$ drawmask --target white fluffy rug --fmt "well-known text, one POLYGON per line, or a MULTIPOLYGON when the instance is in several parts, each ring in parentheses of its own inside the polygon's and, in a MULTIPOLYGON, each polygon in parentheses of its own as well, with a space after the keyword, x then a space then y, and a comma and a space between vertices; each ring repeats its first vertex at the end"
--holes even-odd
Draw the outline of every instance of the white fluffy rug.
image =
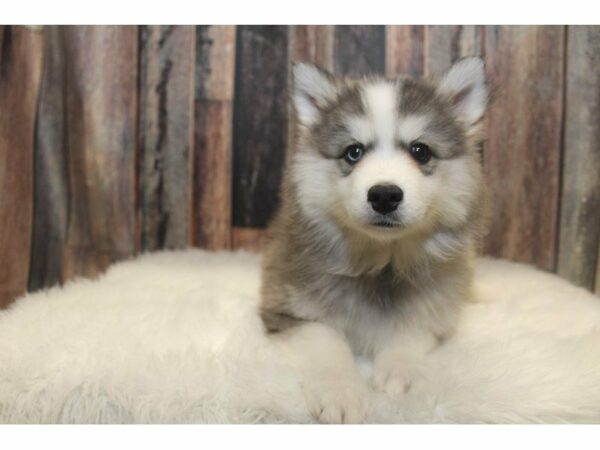
MULTIPOLYGON (((285 364, 263 334, 256 312, 260 257, 251 254, 211 253, 192 250, 147 255, 114 266, 98 281, 81 280, 44 292, 28 295, 0 314, 0 422, 66 423, 310 422, 295 373, 285 364)), ((370 422, 600 422, 600 299, 557 278, 522 265, 483 259, 478 266, 478 303, 469 305, 457 335, 429 356, 425 377, 418 379, 402 401, 393 403, 374 392, 375 409, 370 422)))

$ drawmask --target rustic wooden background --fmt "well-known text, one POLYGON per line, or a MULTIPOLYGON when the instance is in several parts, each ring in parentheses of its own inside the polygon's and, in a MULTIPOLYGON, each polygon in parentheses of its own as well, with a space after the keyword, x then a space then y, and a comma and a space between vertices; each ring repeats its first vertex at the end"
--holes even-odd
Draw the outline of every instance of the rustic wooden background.
POLYGON ((20 293, 56 284, 76 275, 95 275, 110 263, 141 251, 198 246, 211 249, 260 248, 265 228, 275 208, 282 167, 293 136, 288 95, 290 61, 312 61, 338 74, 395 73, 429 74, 443 71, 458 57, 475 54, 484 56, 496 98, 488 116, 489 138, 484 150, 484 166, 491 192, 493 221, 485 245, 486 253, 529 263, 557 272, 587 289, 600 289, 600 26, 140 26, 44 27, 0 26, 0 306, 20 293))

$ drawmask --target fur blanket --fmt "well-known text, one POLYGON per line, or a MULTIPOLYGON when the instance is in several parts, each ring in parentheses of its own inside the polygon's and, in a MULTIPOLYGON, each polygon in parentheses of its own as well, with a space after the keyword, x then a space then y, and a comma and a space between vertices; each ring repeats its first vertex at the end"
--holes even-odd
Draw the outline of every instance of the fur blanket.
MULTIPOLYGON (((113 266, 99 280, 77 280, 65 286, 25 296, 0 315, 0 422, 30 423, 201 423, 310 422, 297 376, 265 338, 256 312, 259 277, 259 256, 245 253, 209 253, 197 250, 151 254, 113 266)), ((600 299, 554 276, 520 264, 484 259, 477 266, 478 303, 469 304, 457 334, 429 356, 426 370, 400 402, 392 402, 379 393, 373 393, 375 406, 370 422, 483 422, 487 423, 560 422, 600 422, 600 299)), ((369 361, 361 361, 367 376, 369 361)))

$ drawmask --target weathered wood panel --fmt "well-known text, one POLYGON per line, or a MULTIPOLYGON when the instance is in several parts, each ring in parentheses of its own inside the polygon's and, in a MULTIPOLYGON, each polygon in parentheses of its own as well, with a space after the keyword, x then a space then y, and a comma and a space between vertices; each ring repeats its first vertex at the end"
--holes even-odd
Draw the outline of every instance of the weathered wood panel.
POLYGON ((334 56, 334 72, 338 74, 346 75, 354 77, 369 74, 384 74, 386 69, 386 63, 385 59, 386 53, 386 31, 384 26, 343 25, 335 27, 334 56))
POLYGON ((600 295, 600 246, 599 244, 598 251, 596 262, 596 269, 595 288, 595 293, 600 295))
POLYGON ((268 229, 260 228, 250 228, 234 227, 232 235, 232 244, 234 248, 247 250, 249 251, 258 252, 262 250, 268 241, 270 236, 268 229))
POLYGON ((546 269, 553 269, 555 264, 559 186, 564 52, 564 27, 552 26, 545 27, 533 26, 496 26, 485 28, 485 51, 490 82, 497 90, 487 118, 488 137, 484 155, 484 166, 490 193, 491 209, 490 231, 485 244, 486 253, 515 260, 532 263, 546 269))
MULTIPOLYGON (((289 53, 290 63, 288 75, 288 93, 292 88, 291 84, 292 80, 291 70, 293 64, 299 62, 310 62, 330 72, 333 72, 334 60, 333 54, 334 50, 335 26, 328 25, 324 26, 310 25, 290 26, 289 46, 290 50, 289 53)), ((288 132, 287 153, 294 151, 296 143, 297 132, 298 133, 294 107, 290 99, 288 99, 288 132)))
POLYGON ((2 40, 0 47, 0 216, 0 248, 2 256, 0 260, 0 307, 4 306, 26 290, 27 286, 30 260, 30 245, 32 226, 34 132, 35 113, 41 77, 43 53, 42 33, 19 26, 1 26, 0 33, 2 40))
POLYGON ((34 290, 60 283, 63 278, 63 256, 66 236, 68 203, 68 189, 67 150, 65 138, 65 53, 63 28, 57 26, 46 26, 43 31, 44 47, 44 63, 41 87, 38 104, 35 134, 35 147, 34 180, 35 190, 34 213, 31 258, 31 266, 29 276, 29 290, 34 290))
POLYGON ((164 248, 184 248, 189 244, 191 235, 192 205, 191 169, 193 142, 194 59, 195 31, 193 26, 142 26, 140 30, 140 129, 140 172, 139 176, 140 194, 141 248, 146 251, 164 248))
POLYGON ((565 123, 564 128, 563 172, 558 269, 558 273, 580 286, 593 290, 600 242, 600 39, 600 27, 590 26, 574 26, 569 28, 568 35, 566 85, 565 123))
POLYGON ((391 78, 395 77, 399 74, 409 74, 414 76, 418 76, 424 74, 424 57, 425 35, 425 27, 419 25, 415 26, 409 25, 388 25, 386 31, 386 75, 391 78))
POLYGON ((198 26, 196 37, 195 147, 194 158, 194 203, 196 207, 194 241, 196 245, 211 249, 229 248, 231 244, 232 184, 232 110, 234 90, 235 40, 236 31, 234 26, 198 26))
POLYGON ((457 26, 443 25, 435 25, 433 26, 427 26, 426 31, 427 36, 426 40, 424 73, 428 75, 439 75, 445 72, 457 59, 467 56, 478 56, 482 54, 482 27, 474 25, 457 26))
POLYGON ((233 222, 234 226, 254 228, 265 227, 275 211, 278 201, 278 194, 287 141, 288 28, 284 26, 238 26, 237 38, 236 76, 234 122, 233 222))
POLYGON ((70 203, 65 256, 65 277, 77 274, 93 275, 104 269, 110 262, 133 254, 138 245, 135 220, 136 200, 135 159, 136 139, 138 32, 136 27, 108 26, 77 27, 64 28, 67 63, 66 79, 67 141, 69 155, 70 203))

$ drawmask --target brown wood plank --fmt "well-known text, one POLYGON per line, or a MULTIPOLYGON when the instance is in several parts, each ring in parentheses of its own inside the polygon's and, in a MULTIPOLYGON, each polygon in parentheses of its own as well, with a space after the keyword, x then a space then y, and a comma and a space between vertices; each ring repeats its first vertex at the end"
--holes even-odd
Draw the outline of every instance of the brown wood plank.
POLYGON ((355 77, 370 74, 384 74, 386 71, 386 31, 385 26, 375 25, 341 25, 335 27, 334 56, 334 73, 355 77))
POLYGON ((17 296, 23 293, 27 287, 30 258, 30 245, 32 226, 33 188, 34 122, 42 69, 43 50, 42 33, 19 26, 5 26, 0 29, 1 40, 0 51, 0 210, 0 289, 0 307, 4 307, 17 296))
POLYGON ((38 105, 35 134, 35 148, 34 177, 35 194, 31 262, 29 277, 29 290, 33 291, 59 283, 63 277, 63 257, 66 235, 68 204, 68 185, 67 152, 65 137, 65 71, 64 38, 61 26, 46 26, 43 31, 44 49, 44 57, 43 72, 38 105))
POLYGON ((391 78, 395 77, 399 74, 409 74, 415 76, 423 75, 424 71, 424 61, 425 27, 420 25, 388 25, 386 29, 386 75, 391 78))
POLYGON ((284 26, 238 26, 237 33, 236 79, 236 93, 234 114, 233 147, 234 151, 233 166, 233 224, 240 227, 261 228, 265 227, 271 218, 278 204, 278 194, 285 155, 287 140, 287 92, 288 70, 288 29, 284 26))
POLYGON ((435 25, 433 26, 427 26, 425 31, 426 35, 425 58, 424 57, 425 65, 424 72, 428 75, 438 75, 444 73, 457 59, 467 56, 478 56, 482 54, 482 27, 474 25, 435 25))
POLYGON ((268 229, 260 228, 248 228, 234 227, 232 234, 232 246, 237 249, 242 249, 255 252, 260 252, 264 248, 270 237, 268 229))
POLYGON ((335 26, 327 25, 299 25, 290 27, 290 59, 294 62, 310 62, 330 72, 334 71, 334 50, 335 26))
MULTIPOLYGON (((290 26, 290 38, 289 49, 290 66, 288 69, 288 91, 290 90, 292 81, 291 70, 292 63, 301 62, 308 62, 316 65, 330 72, 333 72, 334 60, 333 52, 334 50, 335 26, 327 25, 298 25, 296 26, 290 26)), ((288 133, 287 152, 294 152, 297 133, 298 132, 294 108, 290 98, 288 101, 288 133)))
POLYGON ((578 285, 594 290, 600 236, 600 26, 569 26, 568 31, 565 126, 564 137, 560 231, 558 262, 558 273, 578 285))
POLYGON ((490 196, 490 231, 485 242, 485 251, 492 255, 535 264, 546 269, 553 269, 555 265, 559 187, 564 51, 564 28, 557 26, 489 26, 485 32, 485 51, 490 82, 497 91, 487 117, 488 138, 484 154, 484 165, 490 196))
POLYGON ((599 244, 598 251, 596 262, 596 266, 595 285, 595 290, 594 290, 596 294, 600 295, 600 246, 599 244))
POLYGON ((72 26, 64 28, 67 65, 66 77, 67 143, 69 151, 70 203, 65 254, 65 277, 81 274, 92 275, 102 271, 110 262, 133 255, 137 246, 135 213, 136 205, 136 184, 135 175, 138 60, 138 32, 135 26, 72 26))
POLYGON ((195 125, 194 152, 194 204, 196 209, 194 221, 194 244, 211 249, 231 248, 232 169, 231 163, 232 147, 232 107, 234 88, 234 79, 236 30, 234 26, 198 26, 196 32, 196 62, 195 125))
POLYGON ((141 26, 140 31, 140 149, 139 162, 141 246, 142 250, 154 250, 164 248, 183 248, 190 244, 192 211, 191 163, 193 143, 193 124, 195 32, 194 26, 141 26))

